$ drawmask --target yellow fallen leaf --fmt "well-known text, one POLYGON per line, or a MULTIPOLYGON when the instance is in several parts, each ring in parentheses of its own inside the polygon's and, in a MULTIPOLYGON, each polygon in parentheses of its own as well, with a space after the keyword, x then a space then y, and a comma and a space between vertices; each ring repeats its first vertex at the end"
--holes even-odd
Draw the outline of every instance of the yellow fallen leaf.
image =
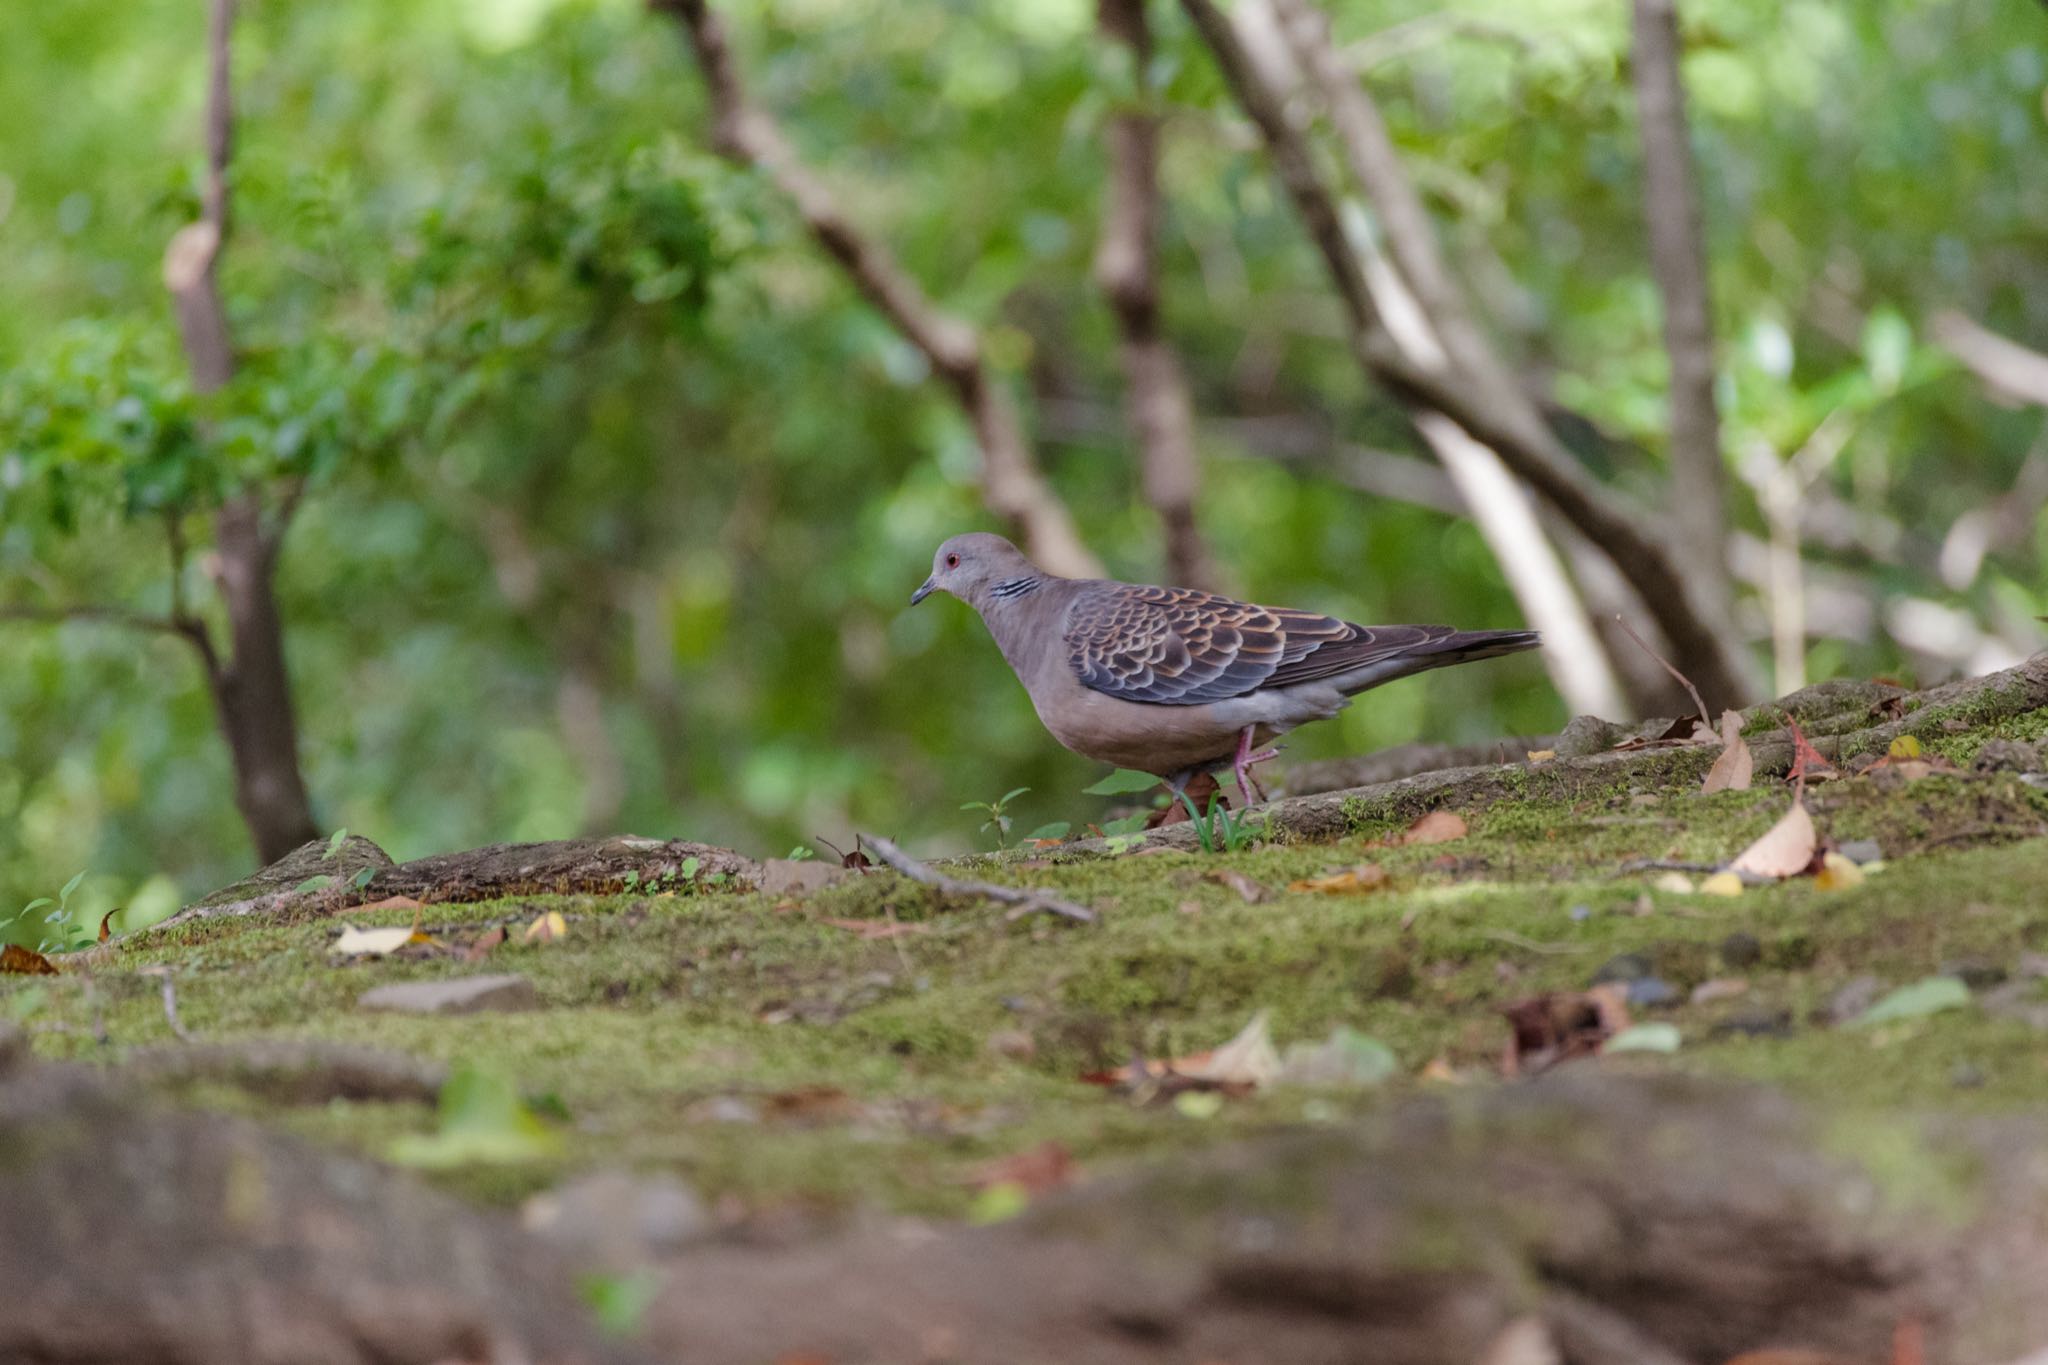
POLYGON ((1796 795, 1792 807, 1775 824, 1733 860, 1728 871, 1766 878, 1780 879, 1803 873, 1812 862, 1819 838, 1810 814, 1796 795))
POLYGON ((1725 897, 1739 896, 1743 893, 1744 885, 1740 877, 1732 872, 1721 872, 1709 876, 1700 883, 1698 890, 1700 894, 1725 897))
POLYGON ((342 933, 330 946, 330 952, 346 956, 380 956, 388 954, 415 941, 425 941, 425 936, 417 934, 412 927, 398 927, 363 929, 352 925, 344 927, 342 933))
POLYGON ((1680 872, 1668 871, 1658 877, 1653 883, 1653 890, 1671 894, 1691 894, 1695 889, 1692 880, 1680 872))
POLYGON ((1727 709, 1721 716, 1721 742, 1724 747, 1704 778, 1702 793, 1748 790, 1752 782, 1754 767, 1753 755, 1741 735, 1742 718, 1739 712, 1727 709))
POLYGON ((558 911, 546 911, 526 927, 522 934, 522 941, 529 943, 543 943, 567 937, 567 925, 564 916, 558 911))
POLYGON ((1388 881, 1387 873, 1376 864, 1364 863, 1343 871, 1319 877, 1296 880, 1288 885, 1289 891, 1332 895, 1361 894, 1384 888, 1388 881))
POLYGON ((1831 851, 1825 855, 1822 868, 1815 878, 1815 886, 1821 890, 1847 890, 1862 885, 1865 879, 1864 869, 1842 854, 1831 851))
POLYGON ((1533 765, 1538 764, 1554 759, 1557 753, 1553 748, 1531 751, 1526 751, 1527 761, 1533 765))
POLYGON ((1922 746, 1917 737, 1910 735, 1900 735, 1892 740, 1888 748, 1888 755, 1895 759, 1917 759, 1923 756, 1922 746))

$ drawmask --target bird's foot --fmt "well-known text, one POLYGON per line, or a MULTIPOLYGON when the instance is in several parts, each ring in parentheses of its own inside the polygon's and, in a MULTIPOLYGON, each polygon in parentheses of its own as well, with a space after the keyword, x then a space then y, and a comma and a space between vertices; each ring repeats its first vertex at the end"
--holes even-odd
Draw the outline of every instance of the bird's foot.
POLYGON ((1281 752, 1279 745, 1254 753, 1250 749, 1256 727, 1248 726, 1240 735, 1233 767, 1243 806, 1248 808, 1252 803, 1267 801, 1267 795, 1250 770, 1259 763, 1271 760, 1281 752))

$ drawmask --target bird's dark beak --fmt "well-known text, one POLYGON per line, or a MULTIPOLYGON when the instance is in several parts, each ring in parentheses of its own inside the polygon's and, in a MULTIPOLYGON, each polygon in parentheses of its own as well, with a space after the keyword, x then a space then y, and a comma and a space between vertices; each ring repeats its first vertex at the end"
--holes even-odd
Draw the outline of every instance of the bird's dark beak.
POLYGON ((935 590, 937 585, 934 578, 928 577, 915 591, 909 601, 912 606, 917 605, 935 590))

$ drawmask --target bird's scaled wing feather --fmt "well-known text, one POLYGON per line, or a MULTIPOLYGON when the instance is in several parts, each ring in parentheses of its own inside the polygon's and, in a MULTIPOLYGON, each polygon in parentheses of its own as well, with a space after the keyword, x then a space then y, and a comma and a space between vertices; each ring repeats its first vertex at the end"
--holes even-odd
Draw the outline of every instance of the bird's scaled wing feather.
POLYGON ((1070 611, 1063 637, 1072 669, 1085 687, 1125 700, 1164 705, 1198 705, 1242 696, 1265 687, 1285 686, 1332 677, 1428 643, 1449 631, 1440 627, 1363 627, 1315 613, 1249 604, 1194 590, 1102 583, 1079 595, 1070 611))

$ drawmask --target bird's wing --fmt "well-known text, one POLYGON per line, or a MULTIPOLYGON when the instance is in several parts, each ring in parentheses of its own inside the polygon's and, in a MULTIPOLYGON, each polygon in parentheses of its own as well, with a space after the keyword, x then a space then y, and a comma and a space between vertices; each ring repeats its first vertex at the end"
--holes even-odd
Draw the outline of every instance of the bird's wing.
POLYGON ((1071 667, 1085 687, 1125 700, 1164 705, 1195 705, 1231 699, 1259 690, 1325 679, 1428 644, 1453 633, 1442 627, 1365 627, 1309 612, 1249 604, 1195 590, 1101 583, 1078 595, 1069 613, 1062 637, 1071 667))

